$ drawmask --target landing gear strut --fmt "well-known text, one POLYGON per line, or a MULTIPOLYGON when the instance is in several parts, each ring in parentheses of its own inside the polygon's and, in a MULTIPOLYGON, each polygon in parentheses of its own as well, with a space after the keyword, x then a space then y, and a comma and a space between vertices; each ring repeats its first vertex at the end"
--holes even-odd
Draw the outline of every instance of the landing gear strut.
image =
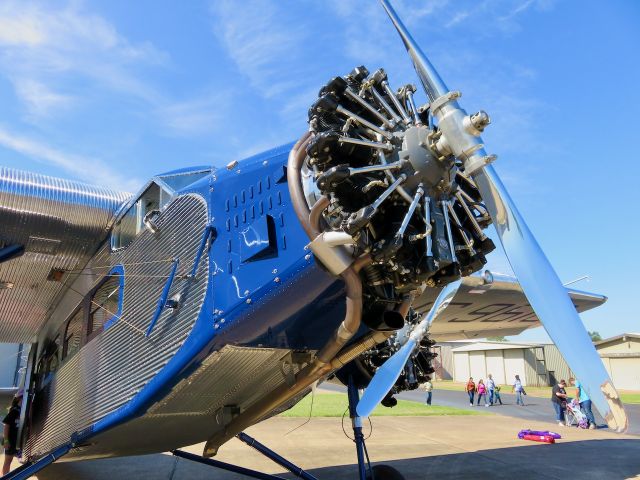
POLYGON ((354 383, 351 374, 348 380, 348 390, 349 412, 352 423, 354 435, 354 440, 358 462, 358 466, 359 480, 404 480, 404 477, 394 468, 387 465, 376 465, 371 467, 365 442, 364 436, 362 432, 362 418, 357 415, 356 409, 359 399, 359 392, 354 383))
MULTIPOLYGON (((247 477, 265 480, 284 480, 284 478, 231 464, 193 454, 179 450, 173 450, 173 455, 189 460, 247 476, 247 477)), ((302 469, 248 435, 244 433, 240 433, 236 437, 273 461, 288 470, 296 476, 305 480, 317 480, 316 478, 302 469)))

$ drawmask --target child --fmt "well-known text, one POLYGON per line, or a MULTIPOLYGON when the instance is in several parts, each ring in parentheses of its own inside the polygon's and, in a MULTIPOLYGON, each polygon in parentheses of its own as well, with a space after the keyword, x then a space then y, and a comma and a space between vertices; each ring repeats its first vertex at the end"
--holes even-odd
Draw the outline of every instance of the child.
POLYGON ((498 403, 499 401, 500 405, 503 405, 503 403, 500 396, 500 386, 496 385, 494 391, 494 405, 498 403))
POLYGON ((484 384, 482 379, 481 378, 478 382, 477 389, 477 405, 479 406, 482 399, 484 399, 485 403, 485 407, 489 406, 486 396, 487 390, 485 385, 484 384))

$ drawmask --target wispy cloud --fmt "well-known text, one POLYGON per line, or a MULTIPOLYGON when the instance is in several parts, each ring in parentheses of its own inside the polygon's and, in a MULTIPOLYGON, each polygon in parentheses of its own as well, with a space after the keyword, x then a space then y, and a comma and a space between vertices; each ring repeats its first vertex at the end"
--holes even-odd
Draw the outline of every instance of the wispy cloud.
POLYGON ((72 106, 75 100, 73 95, 57 93, 44 84, 32 79, 23 79, 15 84, 17 94, 21 98, 25 105, 29 114, 36 117, 48 116, 53 111, 59 112, 61 110, 72 106))
POLYGON ((25 136, 17 135, 0 125, 0 146, 31 158, 37 161, 61 168, 80 179, 94 183, 100 183, 118 190, 127 191, 136 191, 141 184, 139 180, 123 176, 113 170, 100 160, 93 158, 61 151, 43 142, 25 136))
POLYGON ((141 118, 150 126, 142 128, 169 137, 201 137, 218 126, 230 98, 229 92, 218 90, 214 96, 207 90, 195 94, 170 92, 156 77, 173 69, 171 56, 148 41, 131 41, 113 24, 103 17, 92 12, 84 2, 72 0, 61 7, 41 2, 7 0, 0 3, 0 73, 13 87, 18 113, 12 120, 11 131, 3 128, 0 132, 0 145, 41 162, 60 167, 68 173, 89 181, 97 179, 118 188, 136 189, 138 184, 137 180, 126 179, 113 171, 102 160, 67 152, 72 151, 99 151, 101 146, 84 144, 83 125, 70 127, 68 136, 57 135, 54 148, 48 136, 57 131, 61 120, 71 125, 77 124, 74 114, 87 115, 85 108, 103 108, 112 99, 118 116, 141 118))
MULTIPOLYGON (((81 8, 76 3, 61 9, 46 8, 41 4, 24 2, 4 1, 0 6, 0 69, 14 84, 18 97, 23 100, 31 112, 48 110, 53 97, 49 95, 34 95, 34 85, 55 84, 65 76, 87 78, 98 84, 149 100, 155 98, 156 94, 132 73, 136 65, 143 64, 160 65, 167 61, 167 56, 149 43, 133 44, 125 38, 106 20, 81 8)), ((60 91, 57 96, 69 96, 68 92, 60 91)))
POLYGON ((471 15, 471 12, 466 10, 461 10, 463 11, 458 11, 453 14, 451 18, 445 25, 445 27, 449 28, 460 23, 466 19, 471 15))
POLYGON ((225 113, 229 107, 231 95, 231 91, 203 94, 191 99, 163 104, 157 108, 157 117, 164 119, 163 124, 168 133, 183 136, 189 136, 210 133, 223 124, 225 119, 225 113))
POLYGON ((236 2, 227 0, 212 2, 211 7, 214 24, 214 32, 241 73, 249 79, 253 87, 266 97, 273 97, 295 88, 308 65, 301 57, 302 51, 301 47, 306 37, 305 29, 298 23, 286 21, 286 9, 284 5, 266 0, 248 0, 239 8, 236 2))
POLYGON ((146 109, 146 117, 159 123, 167 133, 182 135, 199 135, 212 126, 216 110, 208 93, 200 97, 176 99, 162 92, 150 79, 148 68, 163 68, 171 64, 169 55, 155 47, 151 42, 131 42, 105 19, 84 9, 81 3, 74 2, 61 9, 47 8, 45 4, 10 1, 0 3, 0 73, 8 77, 14 86, 16 95, 26 110, 26 120, 32 123, 81 103, 78 92, 72 90, 82 78, 85 82, 84 95, 101 95, 93 92, 103 90, 142 101, 142 108, 146 109))

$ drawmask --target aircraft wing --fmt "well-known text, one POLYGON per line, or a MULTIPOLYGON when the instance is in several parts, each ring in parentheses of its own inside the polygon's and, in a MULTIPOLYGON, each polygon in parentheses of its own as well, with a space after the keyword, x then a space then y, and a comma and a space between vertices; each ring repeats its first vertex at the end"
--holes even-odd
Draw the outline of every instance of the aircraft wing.
MULTIPOLYGON (((515 277, 488 274, 484 277, 472 276, 464 278, 452 302, 434 321, 429 331, 430 337, 437 341, 480 338, 491 336, 499 336, 516 335, 529 328, 537 327, 541 325, 523 293, 521 288, 515 277)), ((588 310, 603 304, 607 300, 606 296, 566 288, 578 312, 588 310)), ((427 289, 414 303, 414 307, 421 313, 426 313, 439 293, 434 289, 427 289)))
POLYGON ((82 268, 107 235, 117 210, 130 195, 101 187, 0 167, 0 342, 23 343, 31 341, 47 318, 58 297, 65 290, 68 277, 64 274, 82 268))

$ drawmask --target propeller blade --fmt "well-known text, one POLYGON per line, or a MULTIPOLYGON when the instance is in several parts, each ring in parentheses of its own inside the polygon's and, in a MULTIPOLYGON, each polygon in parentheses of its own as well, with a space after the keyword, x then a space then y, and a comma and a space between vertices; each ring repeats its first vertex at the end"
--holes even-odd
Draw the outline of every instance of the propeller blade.
POLYGON ((455 295, 461 283, 459 280, 445 286, 439 294, 430 310, 412 330, 408 336, 398 340, 407 342, 379 368, 371 380, 357 406, 356 411, 359 416, 367 417, 384 398, 394 385, 402 372, 409 358, 419 343, 426 334, 434 319, 445 310, 455 295))
POLYGON ((416 345, 415 340, 409 339, 406 344, 381 366, 376 372, 357 405, 356 411, 359 417, 368 417, 378 404, 382 401, 398 379, 416 345))
POLYGON ((529 302, 546 330, 585 389, 593 403, 611 428, 620 431, 625 431, 628 426, 628 420, 619 396, 565 288, 518 211, 492 166, 487 166, 475 172, 474 179, 492 218, 510 264, 529 302))
POLYGON ((459 95, 451 95, 443 81, 401 21, 387 0, 380 0, 405 45, 420 79, 431 102, 437 104, 436 112, 432 112, 439 121, 440 130, 454 155, 464 161, 466 172, 472 176, 488 209, 512 268, 517 277, 528 300, 546 330, 585 389, 593 403, 612 429, 623 431, 628 428, 628 420, 619 396, 601 361, 581 320, 564 287, 521 216, 493 168, 488 164, 494 157, 487 156, 480 138, 465 131, 463 120, 467 115, 457 104, 456 99, 459 95))
POLYGON ((410 34, 391 5, 388 0, 381 0, 381 3, 391 20, 400 36, 414 65, 417 74, 431 102, 448 92, 448 89, 436 70, 410 34))

